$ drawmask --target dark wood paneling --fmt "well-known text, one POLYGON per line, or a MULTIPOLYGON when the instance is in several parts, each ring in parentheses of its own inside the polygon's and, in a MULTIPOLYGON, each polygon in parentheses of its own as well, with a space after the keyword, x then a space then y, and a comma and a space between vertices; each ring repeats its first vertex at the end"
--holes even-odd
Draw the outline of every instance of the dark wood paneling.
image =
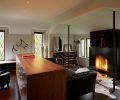
POLYGON ((111 47, 109 48, 113 47, 113 30, 111 29, 109 30, 103 30, 90 32, 91 46, 100 47, 111 47))

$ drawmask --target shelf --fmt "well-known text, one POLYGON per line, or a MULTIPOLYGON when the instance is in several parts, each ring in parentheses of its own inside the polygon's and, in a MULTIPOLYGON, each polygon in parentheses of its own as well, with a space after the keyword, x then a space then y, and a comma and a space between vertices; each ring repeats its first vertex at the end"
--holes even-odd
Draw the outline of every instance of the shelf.
POLYGON ((68 56, 68 52, 56 52, 53 54, 54 58, 58 59, 57 60, 58 65, 59 64, 66 65, 71 64, 75 65, 77 63, 76 59, 77 55, 77 52, 75 51, 70 51, 68 56))

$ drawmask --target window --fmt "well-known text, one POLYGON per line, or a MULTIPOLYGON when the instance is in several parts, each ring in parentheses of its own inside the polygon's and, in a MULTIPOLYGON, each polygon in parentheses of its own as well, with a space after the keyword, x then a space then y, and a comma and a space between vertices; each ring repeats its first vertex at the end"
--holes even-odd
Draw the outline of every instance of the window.
POLYGON ((0 31, 0 61, 5 59, 5 51, 4 53, 5 49, 4 51, 5 47, 5 31, 1 30, 0 31))
POLYGON ((44 52, 43 43, 43 32, 34 32, 34 36, 35 46, 35 54, 36 54, 41 57, 43 57, 43 50, 44 52))
POLYGON ((83 57, 85 56, 85 40, 83 39, 81 39, 81 42, 79 48, 80 52, 80 56, 83 57))
POLYGON ((89 57, 89 51, 90 43, 90 39, 88 37, 86 40, 86 57, 89 57))
POLYGON ((79 50, 79 56, 82 57, 89 57, 89 52, 90 42, 90 38, 82 38, 80 39, 79 50))

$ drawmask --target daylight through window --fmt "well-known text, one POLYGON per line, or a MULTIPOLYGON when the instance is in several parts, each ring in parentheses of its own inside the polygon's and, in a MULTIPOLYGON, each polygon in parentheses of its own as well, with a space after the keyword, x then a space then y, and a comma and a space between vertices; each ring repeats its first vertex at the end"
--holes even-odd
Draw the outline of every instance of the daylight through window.
POLYGON ((87 51, 86 52, 86 56, 89 57, 89 51, 90 43, 90 39, 88 37, 86 40, 86 45, 87 51))
POLYGON ((5 58, 4 59, 5 55, 5 54, 4 50, 5 52, 4 48, 5 50, 4 42, 5 38, 4 40, 5 36, 4 37, 5 33, 4 31, 0 31, 0 60, 4 60, 5 58))
POLYGON ((84 58, 89 57, 89 52, 90 42, 90 38, 82 38, 80 39, 79 50, 79 57, 86 57, 84 58))
POLYGON ((81 51, 81 57, 84 57, 85 55, 85 40, 83 39, 81 39, 81 47, 80 45, 81 51))
POLYGON ((41 32, 36 32, 34 33, 35 47, 35 54, 36 54, 41 57, 43 57, 43 50, 44 52, 43 48, 44 50, 43 45, 43 33, 41 32))

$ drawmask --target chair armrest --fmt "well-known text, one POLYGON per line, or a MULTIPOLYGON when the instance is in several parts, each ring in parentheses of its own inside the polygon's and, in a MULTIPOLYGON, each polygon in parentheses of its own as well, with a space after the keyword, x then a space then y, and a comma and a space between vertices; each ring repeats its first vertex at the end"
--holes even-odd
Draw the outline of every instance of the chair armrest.
POLYGON ((7 72, 0 74, 0 76, 4 76, 10 74, 10 72, 7 72))
POLYGON ((68 100, 72 100, 70 98, 74 99, 82 95, 86 94, 90 92, 94 92, 95 90, 96 75, 97 75, 96 71, 91 70, 89 71, 75 74, 70 78, 67 79, 67 96, 68 100))

